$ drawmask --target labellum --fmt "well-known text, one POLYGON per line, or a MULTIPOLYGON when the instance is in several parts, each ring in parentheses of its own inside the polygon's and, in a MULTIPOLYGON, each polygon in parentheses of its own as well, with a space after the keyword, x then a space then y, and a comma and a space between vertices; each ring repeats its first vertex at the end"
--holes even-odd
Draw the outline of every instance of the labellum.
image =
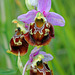
MULTIPOLYGON (((50 23, 46 22, 48 23, 44 22, 46 23, 42 23, 38 20, 40 22, 38 22, 31 24, 30 25, 29 32, 28 32, 25 34, 24 35, 25 38, 28 43, 32 45, 37 45, 37 46, 41 45, 45 45, 49 44, 49 43, 54 36, 54 31, 53 27, 50 23), (43 25, 42 26, 42 24, 43 24, 43 25)), ((41 18, 41 20, 42 20, 42 19, 41 18)))
POLYGON ((51 71, 46 63, 43 63, 42 59, 41 61, 38 61, 36 66, 34 67, 31 66, 30 71, 30 75, 53 75, 52 71, 51 71))
POLYGON ((11 53, 15 55, 19 55, 18 54, 19 51, 21 56, 27 53, 28 48, 28 44, 25 40, 24 35, 20 28, 19 28, 15 30, 15 35, 11 38, 10 43, 10 48, 12 50, 7 52, 11 53))

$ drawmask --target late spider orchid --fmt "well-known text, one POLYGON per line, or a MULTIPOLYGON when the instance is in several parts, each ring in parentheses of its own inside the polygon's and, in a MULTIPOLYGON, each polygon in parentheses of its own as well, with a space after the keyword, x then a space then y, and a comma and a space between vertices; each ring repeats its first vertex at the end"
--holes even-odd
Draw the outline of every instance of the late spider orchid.
POLYGON ((24 28, 25 25, 22 24, 25 24, 16 20, 13 20, 13 23, 17 23, 17 29, 15 31, 15 35, 11 38, 10 43, 10 50, 6 51, 9 53, 11 53, 18 56, 18 54, 19 52, 21 56, 27 53, 28 49, 28 45, 29 45, 26 41, 24 37, 25 30, 25 26, 24 28))
POLYGON ((23 70, 23 74, 21 75, 23 75, 27 72, 26 71, 30 69, 30 75, 53 75, 52 70, 50 70, 50 68, 48 66, 47 62, 53 59, 53 56, 50 54, 46 54, 45 52, 41 51, 40 52, 40 48, 39 50, 36 46, 32 51, 30 55, 30 58, 26 64, 23 70))
POLYGON ((63 17, 58 14, 53 12, 49 12, 49 11, 51 7, 51 0, 38 0, 37 11, 36 10, 32 10, 25 14, 23 14, 19 16, 18 15, 18 20, 23 22, 29 24, 29 32, 24 35, 25 38, 28 43, 32 45, 38 45, 36 46, 42 45, 46 45, 50 43, 48 42, 50 42, 53 37, 54 39, 54 31, 53 27, 54 25, 63 26, 65 25, 65 21, 63 17))

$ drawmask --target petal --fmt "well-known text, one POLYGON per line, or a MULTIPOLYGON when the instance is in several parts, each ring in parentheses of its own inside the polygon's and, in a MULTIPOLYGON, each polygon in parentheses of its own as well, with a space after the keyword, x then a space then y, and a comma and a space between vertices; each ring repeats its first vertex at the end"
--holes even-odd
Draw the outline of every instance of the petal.
POLYGON ((44 57, 43 62, 47 62, 52 60, 53 58, 54 57, 50 54, 44 54, 44 57))
POLYGON ((62 16, 58 14, 53 12, 49 12, 46 17, 48 22, 52 24, 53 25, 64 26, 65 25, 65 21, 63 17, 62 16))
POLYGON ((31 52, 30 57, 30 58, 31 63, 33 61, 33 57, 34 57, 39 54, 40 48, 35 47, 31 52))
POLYGON ((29 24, 32 22, 34 22, 34 19, 37 13, 37 11, 35 10, 31 10, 33 11, 29 11, 28 13, 20 15, 19 17, 18 15, 18 20, 23 22, 29 24))
POLYGON ((31 54, 30 55, 37 52, 38 51, 40 51, 40 48, 35 47, 31 52, 31 54))
POLYGON ((38 0, 38 8, 37 6, 38 11, 43 12, 43 11, 48 12, 49 12, 49 11, 51 7, 51 0, 38 0))
POLYGON ((39 54, 45 55, 44 56, 43 62, 47 62, 53 59, 53 56, 50 54, 45 53, 44 51, 40 51, 39 54))
POLYGON ((43 51, 40 51, 39 54, 43 54, 43 55, 47 53, 43 51))

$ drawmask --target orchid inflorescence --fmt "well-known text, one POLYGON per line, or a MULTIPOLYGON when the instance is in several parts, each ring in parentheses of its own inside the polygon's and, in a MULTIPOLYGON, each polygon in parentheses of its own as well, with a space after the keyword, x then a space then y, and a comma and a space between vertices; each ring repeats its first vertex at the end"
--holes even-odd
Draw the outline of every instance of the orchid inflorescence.
MULTIPOLYGON (((28 57, 30 57, 25 66, 24 67, 22 75, 25 75, 27 70, 31 69, 30 70, 30 75, 53 75, 53 73, 48 66, 47 62, 53 59, 53 56, 51 54, 47 54, 43 51, 40 51, 41 47, 49 44, 52 38, 54 38, 54 27, 53 27, 54 25, 63 26, 65 25, 65 21, 63 17, 58 14, 53 12, 49 12, 49 11, 51 7, 51 0, 28 0, 30 2, 31 6, 35 8, 36 9, 33 9, 29 11, 25 14, 23 14, 19 16, 18 15, 17 21, 15 18, 12 22, 17 24, 17 29, 15 29, 15 35, 11 38, 10 43, 10 50, 8 50, 8 52, 18 56, 19 58, 27 53, 29 44, 33 46, 36 46, 31 52, 30 56, 28 57)), ((27 0, 26 0, 26 3, 28 3, 27 0)), ((19 66, 19 61, 18 64, 19 66)))

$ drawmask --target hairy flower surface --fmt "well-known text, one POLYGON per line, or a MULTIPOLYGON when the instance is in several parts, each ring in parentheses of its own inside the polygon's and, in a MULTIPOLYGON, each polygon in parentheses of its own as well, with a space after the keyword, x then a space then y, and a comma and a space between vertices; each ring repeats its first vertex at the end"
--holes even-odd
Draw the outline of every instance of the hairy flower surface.
POLYGON ((24 35, 25 38, 28 43, 32 45, 37 45, 37 46, 41 45, 45 45, 49 44, 49 43, 54 36, 54 30, 53 26, 49 23, 45 23, 44 26, 43 26, 40 28, 36 27, 35 23, 32 24, 34 25, 30 25, 29 32, 28 32, 25 34, 24 35))
POLYGON ((51 7, 51 0, 38 0, 37 11, 36 10, 32 10, 25 14, 23 14, 19 16, 18 15, 18 20, 23 22, 29 24, 29 32, 28 33, 24 35, 27 42, 32 45, 39 45, 37 46, 42 45, 46 45, 50 43, 48 42, 50 42, 53 37, 54 39, 54 32, 53 25, 64 26, 65 25, 65 21, 63 17, 58 14, 53 12, 49 12, 49 11, 51 7))
POLYGON ((22 75, 24 75, 26 71, 30 69, 30 75, 53 75, 53 74, 49 67, 48 66, 47 62, 53 59, 53 56, 50 54, 46 54, 45 52, 41 51, 40 52, 40 48, 39 50, 36 46, 32 51, 30 55, 30 58, 26 64, 24 68, 23 73, 22 75))

